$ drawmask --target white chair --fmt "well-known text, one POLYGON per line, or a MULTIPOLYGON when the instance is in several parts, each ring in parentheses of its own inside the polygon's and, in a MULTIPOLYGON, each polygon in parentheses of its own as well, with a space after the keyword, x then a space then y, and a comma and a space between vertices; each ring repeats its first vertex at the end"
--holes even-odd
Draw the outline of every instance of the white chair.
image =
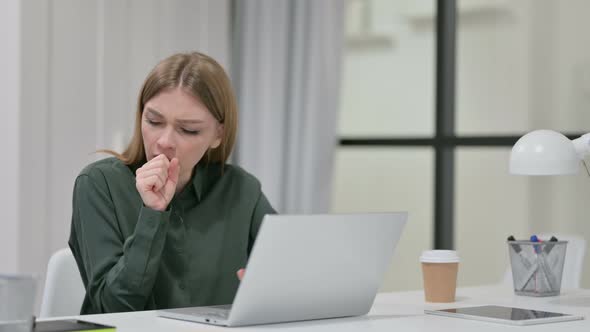
MULTIPOLYGON (((548 239, 553 236, 560 240, 568 241, 561 285, 561 289, 575 289, 581 287, 581 282, 585 255, 586 253, 586 242, 584 238, 575 235, 561 234, 542 234, 538 236, 541 239, 548 239)), ((511 273, 510 265, 504 275, 502 283, 513 287, 512 272, 511 273)))
POLYGON ((54 253, 49 260, 47 274, 40 312, 40 317, 72 316, 79 315, 81 307, 85 294, 85 289, 75 260, 69 248, 64 248, 54 253))

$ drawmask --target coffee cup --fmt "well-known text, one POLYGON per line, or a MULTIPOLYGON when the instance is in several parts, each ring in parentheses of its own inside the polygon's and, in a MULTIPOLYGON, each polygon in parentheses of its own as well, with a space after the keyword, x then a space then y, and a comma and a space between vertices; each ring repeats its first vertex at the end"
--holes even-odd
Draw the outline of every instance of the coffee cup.
POLYGON ((425 299, 428 302, 448 303, 455 301, 455 296, 459 261, 459 257, 456 251, 450 250, 430 250, 423 252, 420 258, 423 274, 423 280, 425 299))

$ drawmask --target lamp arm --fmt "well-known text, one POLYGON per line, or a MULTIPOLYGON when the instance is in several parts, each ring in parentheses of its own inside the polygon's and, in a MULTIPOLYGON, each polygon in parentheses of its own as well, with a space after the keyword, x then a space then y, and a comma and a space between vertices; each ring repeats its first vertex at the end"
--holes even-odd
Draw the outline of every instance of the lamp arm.
POLYGON ((590 133, 586 134, 585 134, 578 138, 572 141, 579 158, 583 160, 586 156, 590 154, 590 133))

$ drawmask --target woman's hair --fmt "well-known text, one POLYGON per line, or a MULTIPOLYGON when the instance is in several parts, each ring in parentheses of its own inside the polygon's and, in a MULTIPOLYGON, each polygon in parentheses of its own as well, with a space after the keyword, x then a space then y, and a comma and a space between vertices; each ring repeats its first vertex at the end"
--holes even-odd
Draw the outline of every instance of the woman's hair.
POLYGON ((147 161, 143 143, 141 128, 142 115, 145 104, 159 93, 167 89, 180 88, 196 97, 202 102, 217 121, 224 125, 223 135, 221 143, 217 148, 209 150, 203 157, 204 162, 226 162, 234 146, 237 129, 237 108, 236 99, 229 78, 222 67, 213 58, 201 53, 194 52, 175 54, 161 61, 149 74, 144 82, 139 95, 133 136, 125 151, 121 154, 111 150, 102 150, 98 151, 109 153, 115 156, 127 165, 141 165, 147 161))

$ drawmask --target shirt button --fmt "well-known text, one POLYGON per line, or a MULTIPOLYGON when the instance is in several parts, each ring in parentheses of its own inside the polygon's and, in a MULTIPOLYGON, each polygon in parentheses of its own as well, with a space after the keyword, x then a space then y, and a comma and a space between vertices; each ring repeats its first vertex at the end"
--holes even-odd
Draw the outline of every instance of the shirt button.
POLYGON ((185 290, 185 284, 181 282, 179 283, 179 287, 181 290, 185 290))

